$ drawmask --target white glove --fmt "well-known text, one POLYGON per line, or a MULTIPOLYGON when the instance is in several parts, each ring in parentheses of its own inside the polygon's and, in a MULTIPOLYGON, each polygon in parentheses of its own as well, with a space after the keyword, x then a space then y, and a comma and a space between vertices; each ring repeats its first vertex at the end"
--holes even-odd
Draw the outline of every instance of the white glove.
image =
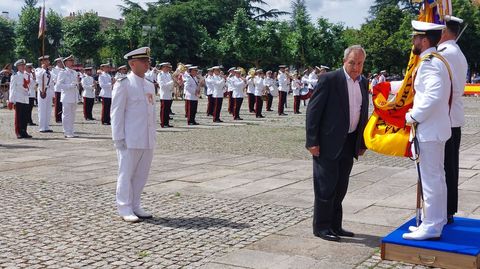
POLYGON ((118 150, 123 150, 127 149, 127 147, 125 139, 121 139, 123 140, 114 140, 114 147, 118 150))
POLYGON ((410 125, 411 125, 417 122, 413 117, 412 117, 410 112, 408 112, 407 114, 406 112, 405 119, 407 124, 410 125))

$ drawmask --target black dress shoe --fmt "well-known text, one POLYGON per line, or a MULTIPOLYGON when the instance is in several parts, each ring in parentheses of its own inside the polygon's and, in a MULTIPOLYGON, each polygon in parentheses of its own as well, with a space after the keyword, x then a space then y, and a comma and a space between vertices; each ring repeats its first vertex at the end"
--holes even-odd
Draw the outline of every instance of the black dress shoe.
POLYGON ((340 236, 349 237, 353 237, 355 236, 354 233, 343 229, 344 228, 339 228, 341 229, 332 229, 332 230, 336 235, 340 236))
POLYGON ((268 109, 265 111, 274 111, 272 109, 268 109))
POLYGON ((29 126, 37 126, 37 124, 36 124, 32 122, 33 123, 28 123, 29 126))
POLYGON ((317 232, 314 232, 314 234, 315 236, 328 241, 333 241, 337 242, 340 241, 341 238, 337 235, 331 230, 329 229, 324 229, 326 230, 321 230, 317 232))
POLYGON ((234 118, 234 120, 243 120, 243 118, 237 117, 238 118, 234 118))
POLYGON ((454 220, 453 215, 448 215, 447 218, 447 224, 453 224, 454 222, 454 220))
POLYGON ((168 114, 173 115, 177 115, 175 113, 171 112, 168 114))
POLYGON ((262 115, 258 116, 255 117, 257 118, 266 118, 262 115))
POLYGON ((220 120, 216 120, 213 122, 220 123, 225 122, 223 121, 219 119, 220 120))
POLYGON ((284 113, 280 113, 279 116, 287 116, 289 114, 284 113))
POLYGON ((173 117, 169 117, 169 120, 173 120, 173 117))
POLYGON ((54 131, 50 129, 48 130, 47 130, 44 132, 51 133, 54 131))

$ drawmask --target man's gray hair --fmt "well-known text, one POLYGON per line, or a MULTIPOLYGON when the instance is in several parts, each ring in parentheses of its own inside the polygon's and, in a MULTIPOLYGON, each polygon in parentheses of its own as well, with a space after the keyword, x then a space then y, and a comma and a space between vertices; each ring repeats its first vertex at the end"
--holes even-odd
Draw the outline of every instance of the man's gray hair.
POLYGON ((366 52, 364 48, 360 45, 353 45, 345 49, 344 54, 344 61, 349 56, 352 51, 362 51, 366 59, 366 52))

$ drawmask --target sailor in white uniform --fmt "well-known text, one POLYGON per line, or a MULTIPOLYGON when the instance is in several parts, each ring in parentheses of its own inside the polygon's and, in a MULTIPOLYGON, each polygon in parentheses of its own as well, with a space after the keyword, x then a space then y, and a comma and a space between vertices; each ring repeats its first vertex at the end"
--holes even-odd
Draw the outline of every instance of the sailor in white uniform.
POLYGON ((64 133, 65 138, 70 138, 77 137, 74 133, 74 126, 76 110, 78 98, 78 79, 76 70, 71 69, 74 63, 73 54, 63 59, 65 67, 58 75, 57 80, 57 88, 61 90, 61 96, 60 100, 62 103, 62 122, 64 133))
POLYGON ((50 62, 48 57, 50 56, 47 55, 39 57, 40 67, 36 71, 36 81, 38 85, 38 110, 39 132, 44 133, 49 132, 53 132, 50 126, 50 121, 52 110, 52 98, 54 97, 53 80, 53 76, 49 69, 50 62))
POLYGON ((111 114, 112 120, 112 137, 117 154, 119 164, 116 197, 117 211, 124 221, 131 222, 137 222, 141 218, 151 218, 152 214, 146 212, 141 205, 141 194, 146 183, 151 165, 156 141, 155 100, 155 85, 145 78, 145 74, 148 70, 150 65, 150 49, 146 46, 127 53, 124 57, 127 61, 132 71, 124 78, 120 78, 115 84, 113 89, 111 114))

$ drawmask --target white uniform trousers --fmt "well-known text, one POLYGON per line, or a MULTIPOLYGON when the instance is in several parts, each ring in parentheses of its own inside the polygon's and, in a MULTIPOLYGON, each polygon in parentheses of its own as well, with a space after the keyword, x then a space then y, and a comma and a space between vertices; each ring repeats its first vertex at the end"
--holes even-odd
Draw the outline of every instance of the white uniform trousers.
POLYGON ((441 234, 443 227, 447 221, 447 192, 444 165, 444 154, 445 142, 436 141, 434 142, 419 142, 420 167, 420 171, 422 179, 422 185, 424 204, 421 228, 429 234, 441 234))
POLYGON ((73 136, 74 134, 74 126, 75 116, 77 104, 75 103, 67 103, 63 102, 62 115, 62 123, 65 137, 66 136, 73 136))
POLYGON ((134 211, 141 208, 141 194, 146 183, 153 158, 153 149, 126 149, 122 150, 117 150, 117 155, 119 166, 116 193, 117 208, 120 216, 132 215, 134 211))
POLYGON ((39 131, 46 131, 51 129, 49 124, 52 112, 52 104, 53 92, 48 92, 48 90, 45 98, 41 98, 39 94, 37 99, 38 101, 38 115, 39 127, 39 131))

